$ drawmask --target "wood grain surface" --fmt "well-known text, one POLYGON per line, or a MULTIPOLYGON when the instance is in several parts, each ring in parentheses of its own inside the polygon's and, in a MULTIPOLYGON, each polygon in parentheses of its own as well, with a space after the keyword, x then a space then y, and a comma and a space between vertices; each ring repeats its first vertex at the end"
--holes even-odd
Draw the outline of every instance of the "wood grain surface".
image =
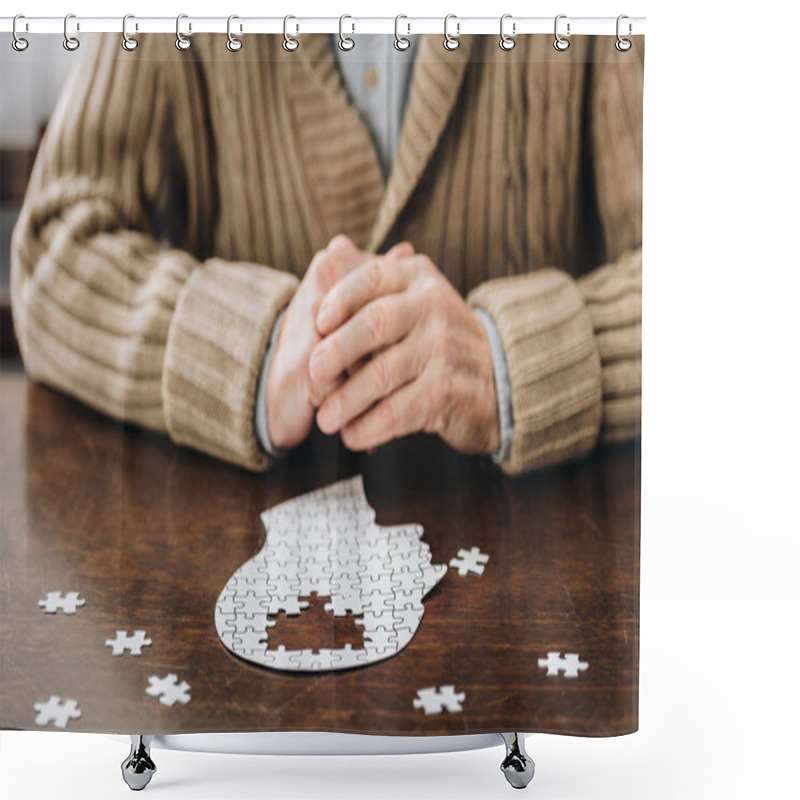
MULTIPOLYGON (((373 455, 355 455, 319 433, 266 474, 255 475, 173 445, 164 437, 118 424, 16 373, 0 375, 2 475, 2 582, 0 586, 0 725, 5 728, 36 729, 33 704, 54 694, 78 700, 82 715, 67 730, 140 733, 304 730, 416 735, 520 731, 616 736, 636 730, 638 722, 639 537, 639 442, 601 449, 582 462, 510 480, 486 459, 460 457, 431 437, 413 437, 382 448, 373 455), (367 496, 380 524, 421 523, 435 563, 448 563, 461 547, 477 546, 491 557, 483 575, 461 577, 452 568, 425 601, 425 616, 409 647, 385 662, 337 673, 283 673, 244 662, 228 652, 217 637, 214 621, 215 600, 231 574, 260 548, 264 537, 259 512, 278 502, 359 472, 364 475, 367 496), (419 688, 448 684, 466 693, 463 712, 427 716, 411 704, 419 688), (145 693, 149 676, 170 673, 191 684, 191 703, 167 707, 145 693), (578 653, 590 666, 578 679, 548 677, 537 661, 552 650, 578 653), (139 657, 113 657, 105 642, 119 629, 145 629, 154 644, 139 657), (43 614, 37 600, 54 591, 79 591, 87 603, 73 616, 43 614)), ((348 642, 355 629, 345 623, 336 634, 348 642)), ((326 624, 317 608, 317 626, 326 624)))

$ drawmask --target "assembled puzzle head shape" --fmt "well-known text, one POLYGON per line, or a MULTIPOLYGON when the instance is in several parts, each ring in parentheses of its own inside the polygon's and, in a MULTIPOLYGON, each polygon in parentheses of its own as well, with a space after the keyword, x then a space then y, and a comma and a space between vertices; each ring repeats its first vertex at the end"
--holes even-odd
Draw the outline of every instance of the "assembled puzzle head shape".
POLYGON ((366 500, 361 476, 336 483, 274 507, 261 515, 267 534, 263 549, 235 572, 219 596, 216 612, 216 627, 223 644, 232 652, 249 661, 279 670, 320 671, 343 669, 369 664, 391 657, 407 646, 416 632, 424 612, 423 600, 448 570, 446 565, 432 565, 429 546, 421 540, 422 528, 416 524, 386 527, 375 524, 375 513, 366 500), (356 614, 356 624, 364 627, 364 647, 317 648, 314 641, 302 649, 269 648, 268 631, 277 615, 298 616, 309 606, 306 599, 313 593, 330 598, 324 609, 334 616, 356 614))

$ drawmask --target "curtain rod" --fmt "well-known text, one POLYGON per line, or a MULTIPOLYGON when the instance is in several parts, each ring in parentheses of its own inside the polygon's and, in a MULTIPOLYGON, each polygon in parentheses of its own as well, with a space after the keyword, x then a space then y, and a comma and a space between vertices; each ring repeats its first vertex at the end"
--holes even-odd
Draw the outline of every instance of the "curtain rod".
MULTIPOLYGON (((340 29, 346 34, 394 34, 397 23, 400 35, 427 34, 443 34, 446 25, 443 17, 421 17, 401 16, 397 20, 393 17, 357 17, 348 15, 340 24, 340 17, 317 17, 293 16, 285 21, 284 17, 236 17, 231 30, 237 34, 282 34, 286 23, 288 32, 293 35, 308 33, 340 33, 340 29)), ((122 32, 122 17, 83 17, 71 15, 67 17, 20 17, 17 22, 17 34, 65 33, 65 25, 70 36, 82 33, 122 32)), ((558 27, 559 35, 617 35, 617 18, 571 17, 559 14, 558 27)), ((447 28, 453 35, 478 34, 500 34, 500 17, 460 17, 451 14, 447 28)), ((555 17, 517 17, 505 15, 503 28, 507 35, 554 34, 555 17)), ((126 25, 126 33, 175 33, 177 21, 175 17, 141 17, 129 16, 126 25)), ((201 17, 181 15, 180 30, 185 36, 194 33, 227 33, 228 17, 201 17)), ((644 34, 646 18, 642 17, 622 17, 620 32, 624 36, 644 34)), ((0 32, 12 33, 14 17, 0 17, 0 32)))

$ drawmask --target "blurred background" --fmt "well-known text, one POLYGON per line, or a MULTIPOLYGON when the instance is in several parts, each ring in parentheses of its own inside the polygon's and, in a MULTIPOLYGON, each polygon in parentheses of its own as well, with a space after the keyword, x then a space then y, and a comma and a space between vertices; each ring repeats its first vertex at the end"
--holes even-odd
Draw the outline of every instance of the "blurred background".
POLYGON ((75 56, 61 46, 62 36, 53 35, 36 36, 37 47, 18 54, 9 46, 0 50, 0 146, 0 351, 3 357, 16 355, 17 351, 11 317, 9 288, 11 235, 23 200, 28 179, 40 140, 60 93, 71 65, 75 63, 75 56))

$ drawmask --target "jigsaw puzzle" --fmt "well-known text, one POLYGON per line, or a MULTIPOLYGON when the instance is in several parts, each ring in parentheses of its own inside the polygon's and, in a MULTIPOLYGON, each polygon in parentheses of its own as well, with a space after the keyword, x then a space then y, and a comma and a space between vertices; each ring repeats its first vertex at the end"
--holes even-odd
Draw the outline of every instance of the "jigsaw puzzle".
POLYGON ((465 692, 455 693, 454 685, 443 685, 437 691, 436 687, 429 687, 419 690, 413 702, 414 709, 423 709, 426 715, 440 714, 445 709, 451 713, 457 713, 463 711, 461 703, 465 700, 465 692))
POLYGON ((35 721, 36 725, 45 726, 52 722, 56 728, 65 728, 71 719, 79 719, 81 716, 81 712, 78 707, 77 701, 73 699, 66 699, 62 701, 59 696, 52 695, 47 702, 36 702, 33 707, 38 713, 35 721))
POLYGON ((241 658, 273 669, 297 671, 322 671, 344 669, 380 661, 399 653, 412 639, 424 614, 423 599, 444 576, 448 566, 431 564, 430 548, 421 538, 423 531, 419 525, 379 526, 365 496, 362 478, 358 476, 306 494, 271 508, 260 515, 267 534, 263 549, 239 568, 229 580, 218 598, 215 619, 218 634, 225 647, 241 658), (319 648, 311 641, 305 649, 270 648, 268 631, 278 613, 290 617, 302 614, 312 593, 331 599, 324 607, 334 616, 357 615, 356 624, 364 627, 364 647, 319 648))
POLYGON ((557 676, 562 672, 564 677, 572 679, 577 678, 580 672, 585 671, 589 667, 588 663, 579 660, 579 655, 575 653, 566 653, 562 659, 560 652, 553 651, 549 651, 546 659, 540 658, 538 661, 539 668, 547 668, 547 677, 552 677, 557 676))

